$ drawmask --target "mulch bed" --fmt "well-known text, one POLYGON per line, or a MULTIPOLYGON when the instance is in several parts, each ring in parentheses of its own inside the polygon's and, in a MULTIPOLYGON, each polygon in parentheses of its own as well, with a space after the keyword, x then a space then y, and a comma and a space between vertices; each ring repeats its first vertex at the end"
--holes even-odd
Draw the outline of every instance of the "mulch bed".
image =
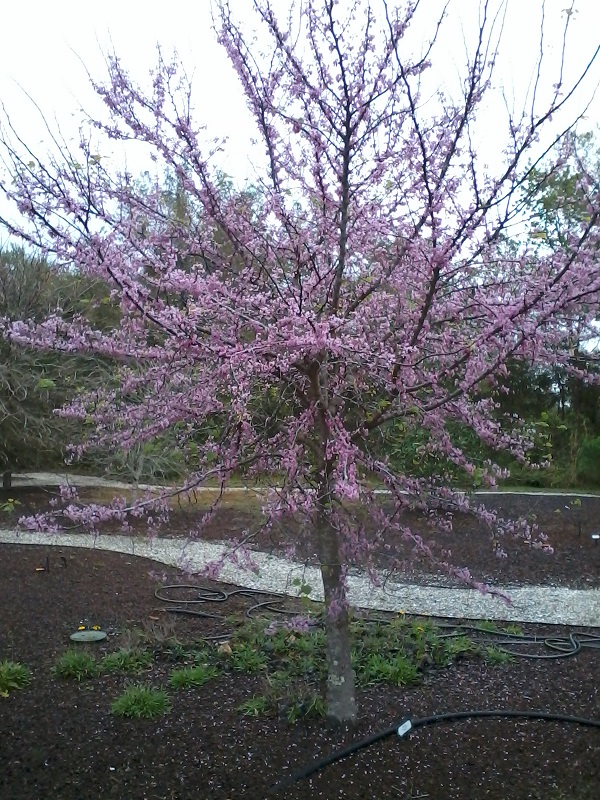
MULTIPOLYGON (((69 635, 84 618, 111 633, 106 643, 96 645, 99 652, 116 649, 126 641, 132 628, 153 626, 185 642, 216 631, 221 622, 162 614, 154 596, 159 572, 169 584, 189 580, 174 570, 144 559, 108 552, 36 546, 0 545, 0 658, 21 661, 32 670, 32 684, 0 700, 0 799, 5 800, 120 800, 265 799, 271 783, 350 742, 384 728, 405 717, 420 717, 442 712, 477 709, 539 710, 600 719, 599 650, 583 649, 573 657, 548 660, 520 660, 498 667, 471 658, 446 669, 426 672, 422 685, 409 689, 378 687, 359 691, 360 719, 355 731, 334 731, 318 720, 290 725, 284 718, 242 718, 235 707, 261 690, 259 677, 224 677, 195 690, 171 691, 172 711, 154 720, 126 720, 110 714, 110 703, 129 679, 119 676, 107 676, 78 684, 53 678, 50 670, 57 656, 69 646, 69 635), (50 571, 36 571, 48 558, 50 571)), ((275 796, 294 800, 372 799, 489 800, 596 800, 600 783, 600 730, 559 723, 480 719, 419 729, 406 740, 391 738, 339 763, 275 796)), ((577 531, 570 531, 571 556, 561 560, 560 577, 568 585, 579 585, 583 574, 597 581, 597 562, 589 562, 595 551, 578 542, 577 531)), ((167 668, 161 664, 142 678, 156 685, 165 685, 167 668)), ((523 631, 565 636, 576 629, 523 626, 523 631)), ((234 599, 228 613, 243 613, 247 600, 234 599)))
MULTIPOLYGON (((600 588, 600 541, 594 541, 590 535, 600 529, 600 497, 582 497, 579 505, 568 495, 499 495, 483 496, 480 501, 506 519, 527 518, 548 536, 548 543, 555 549, 552 555, 504 535, 501 542, 507 558, 497 557, 492 546, 492 534, 471 516, 456 513, 452 532, 433 531, 424 514, 406 511, 400 521, 433 545, 433 550, 441 559, 459 567, 467 566, 476 580, 508 587, 523 584, 580 588, 600 588)), ((403 566, 394 574, 397 579, 405 578, 415 583, 426 583, 433 579, 448 582, 447 574, 425 558, 414 558, 409 545, 397 541, 397 536, 385 535, 378 546, 372 562, 385 571, 395 560, 403 566)), ((255 529, 260 521, 260 504, 250 497, 247 503, 223 504, 214 517, 199 533, 200 538, 213 541, 239 538, 242 531, 255 529)), ((285 520, 267 535, 260 534, 250 542, 250 547, 282 554, 294 546, 296 559, 316 562, 316 549, 307 525, 291 518, 285 520)), ((181 509, 175 508, 168 523, 159 533, 171 537, 187 537, 208 508, 210 501, 206 494, 199 493, 195 504, 181 509)), ((10 494, 21 502, 11 514, 4 514, 0 520, 0 527, 15 526, 19 516, 48 509, 48 499, 56 490, 13 489, 10 494)), ((94 490, 80 489, 79 494, 83 501, 94 500, 94 490)), ((143 519, 133 526, 137 535, 146 535, 147 527, 143 519)), ((0 503, 9 495, 0 491, 0 503)))

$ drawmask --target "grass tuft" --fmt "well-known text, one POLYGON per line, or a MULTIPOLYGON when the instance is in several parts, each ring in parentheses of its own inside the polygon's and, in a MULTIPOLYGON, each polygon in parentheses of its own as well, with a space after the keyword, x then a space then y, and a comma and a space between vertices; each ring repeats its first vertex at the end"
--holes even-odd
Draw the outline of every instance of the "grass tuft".
POLYGON ((53 674, 57 677, 68 679, 73 679, 79 681, 92 678, 97 677, 100 671, 99 665, 93 655, 86 651, 78 649, 69 649, 62 654, 57 660, 53 668, 53 674))
POLYGON ((260 716, 268 714, 271 710, 272 704, 270 697, 260 695, 252 697, 240 704, 236 709, 245 716, 260 716))
POLYGON ((214 666, 206 664, 198 664, 200 665, 173 670, 169 678, 169 685, 176 689, 202 686, 212 679, 218 677, 219 673, 218 669, 214 666))
POLYGON ((493 646, 489 646, 483 649, 483 656, 486 662, 492 665, 503 665, 511 662, 515 659, 510 653, 493 646))
POLYGON ((149 685, 131 685, 126 688, 122 695, 115 699, 111 705, 112 714, 132 718, 153 718, 167 713, 171 707, 167 693, 161 689, 157 689, 149 685))
POLYGON ((135 674, 147 669, 151 666, 153 661, 152 655, 149 651, 133 649, 133 650, 124 648, 112 653, 107 654, 101 659, 100 666, 100 672, 107 673, 122 672, 135 674))

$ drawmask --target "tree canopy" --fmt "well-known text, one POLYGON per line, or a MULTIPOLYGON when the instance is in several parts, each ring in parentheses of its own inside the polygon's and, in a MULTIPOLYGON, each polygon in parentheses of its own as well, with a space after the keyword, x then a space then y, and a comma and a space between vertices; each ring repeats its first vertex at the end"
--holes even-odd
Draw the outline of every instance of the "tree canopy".
MULTIPOLYGON (((544 546, 524 521, 503 521, 456 489, 447 467, 492 487, 503 470, 492 461, 475 465, 452 432, 464 429, 487 447, 526 462, 534 443, 532 431, 517 418, 499 417, 495 389, 515 359, 561 367, 570 364, 573 343, 564 322, 576 317, 579 331, 592 331, 600 289, 598 192, 590 189, 579 225, 566 227, 559 248, 542 248, 531 238, 506 248, 504 240, 532 200, 523 194, 542 159, 563 158, 550 147, 539 151, 540 138, 578 87, 559 81, 545 103, 535 94, 526 113, 506 116, 506 143, 495 164, 487 165, 476 148, 476 120, 494 76, 500 29, 488 3, 482 3, 477 36, 465 54, 460 94, 431 93, 426 79, 435 68, 437 38, 444 16, 431 27, 431 37, 408 47, 419 3, 306 1, 284 16, 270 0, 252 2, 261 38, 255 41, 225 0, 216 4, 218 35, 239 77, 268 161, 254 197, 226 193, 203 129, 194 121, 188 84, 177 64, 159 57, 150 93, 138 86, 117 55, 109 57, 107 81, 93 83, 109 114, 94 129, 110 140, 142 141, 199 215, 197 224, 166 209, 161 183, 142 189, 127 172, 111 173, 91 140, 83 135, 77 151, 37 157, 7 133, 2 137, 11 178, 1 186, 22 215, 18 223, 5 215, 7 229, 58 260, 109 283, 122 315, 118 329, 103 332, 82 316, 24 320, 5 325, 9 340, 29 346, 108 357, 120 363, 119 382, 78 396, 64 413, 94 421, 95 430, 86 447, 110 445, 127 450, 174 429, 183 448, 194 442, 195 464, 179 492, 215 479, 225 488, 233 473, 273 477, 264 510, 264 531, 290 512, 304 519, 320 560, 327 614, 328 706, 333 719, 351 721, 356 715, 344 578, 350 558, 369 554, 376 543, 355 512, 359 503, 380 530, 390 530, 433 559, 434 550, 402 522, 402 511, 411 502, 428 509, 434 528, 451 525, 453 511, 471 509, 499 542, 502 535, 516 534, 528 545, 544 546), (426 473, 394 466, 378 444, 393 424, 403 437, 423 433, 421 448, 440 468, 426 473), (393 510, 383 507, 373 489, 378 484, 389 491, 393 510)), ((94 526, 110 516, 125 520, 123 504, 101 509, 71 505, 68 510, 74 523, 94 526)), ((469 571, 446 564, 449 573, 471 582, 469 571)), ((51 528, 48 518, 37 517, 28 524, 51 528)))

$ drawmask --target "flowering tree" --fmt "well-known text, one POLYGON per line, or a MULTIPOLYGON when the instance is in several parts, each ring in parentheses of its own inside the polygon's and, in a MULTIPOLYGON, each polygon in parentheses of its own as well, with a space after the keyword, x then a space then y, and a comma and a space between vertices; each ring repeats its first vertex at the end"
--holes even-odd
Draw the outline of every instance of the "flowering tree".
MULTIPOLYGON (((406 56, 418 3, 307 0, 280 18, 273 0, 252 0, 261 38, 246 36, 224 0, 218 2, 217 31, 243 86, 268 161, 257 192, 242 196, 226 191, 201 130, 192 119, 190 90, 176 65, 160 59, 149 93, 138 87, 116 57, 108 59, 108 82, 93 84, 111 114, 95 126, 107 139, 140 141, 177 181, 178 191, 199 214, 174 214, 159 184, 143 191, 129 173, 113 174, 85 136, 77 152, 39 159, 8 131, 3 138, 11 180, 2 186, 21 212, 22 223, 4 219, 11 232, 83 272, 108 280, 121 308, 121 325, 109 334, 94 329, 83 319, 64 320, 58 313, 41 324, 11 324, 8 334, 15 341, 57 350, 96 352, 119 361, 118 383, 78 398, 63 412, 95 421, 95 432, 85 446, 134 447, 168 429, 177 430, 182 447, 200 441, 193 473, 177 491, 185 491, 216 476, 224 488, 233 473, 277 476, 264 508, 266 530, 286 513, 300 516, 319 553, 326 612, 329 717, 346 723, 356 717, 345 586, 347 563, 371 552, 378 536, 368 536, 354 510, 364 507, 380 533, 390 531, 433 558, 435 552, 402 522, 402 509, 416 502, 441 526, 451 526, 454 509, 469 510, 469 499, 447 482, 450 468, 491 487, 500 473, 493 463, 473 464, 452 437, 453 425, 468 429, 490 448, 507 449, 524 461, 531 443, 518 420, 496 421, 491 387, 511 357, 566 363, 564 324, 575 311, 591 320, 600 285, 597 196, 589 195, 588 217, 556 252, 503 246, 503 238, 526 204, 522 189, 536 161, 541 132, 577 89, 557 83, 543 108, 534 92, 528 113, 506 118, 506 143, 492 172, 478 155, 475 121, 491 83, 499 41, 497 19, 483 3, 476 40, 466 56, 460 91, 452 98, 429 84, 442 17, 415 57, 406 56), (423 453, 440 465, 428 476, 394 472, 385 456, 386 441, 423 430, 423 453), (394 509, 383 510, 373 486, 386 486, 394 509)), ((471 509, 496 534, 510 532, 533 544, 532 531, 523 523, 508 524, 475 504, 471 509)), ((70 518, 92 525, 111 514, 125 520, 127 508, 79 509, 73 504, 70 518)), ((447 569, 469 582, 468 570, 447 569)))

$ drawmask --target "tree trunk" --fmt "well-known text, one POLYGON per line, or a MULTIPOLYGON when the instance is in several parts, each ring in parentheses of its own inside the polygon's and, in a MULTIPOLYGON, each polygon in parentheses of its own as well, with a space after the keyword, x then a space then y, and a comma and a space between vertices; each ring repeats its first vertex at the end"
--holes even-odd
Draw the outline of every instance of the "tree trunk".
POLYGON ((351 661, 351 646, 348 611, 345 605, 345 592, 342 580, 339 535, 322 512, 318 524, 318 545, 325 602, 326 657, 327 663, 327 715, 329 720, 337 725, 348 725, 356 722, 355 676, 351 661))

